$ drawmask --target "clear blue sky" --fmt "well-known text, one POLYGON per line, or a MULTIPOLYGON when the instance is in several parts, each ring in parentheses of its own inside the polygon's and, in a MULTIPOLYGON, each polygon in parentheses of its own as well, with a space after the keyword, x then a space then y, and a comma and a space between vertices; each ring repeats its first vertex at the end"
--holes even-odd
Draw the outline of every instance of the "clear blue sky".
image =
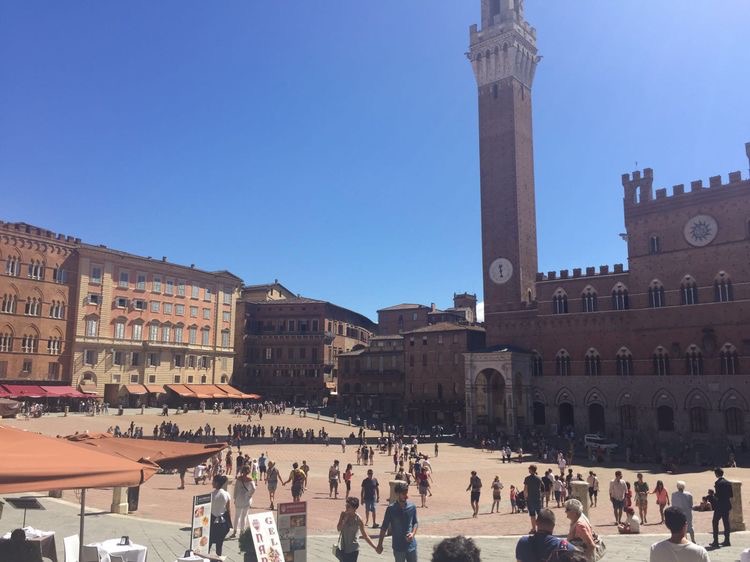
MULTIPOLYGON (((207 2, 203 0, 59 1, 7 0, 0 2, 0 219, 25 221, 111 247, 209 269, 229 269, 250 284, 278 279, 293 291, 355 309, 374 318, 376 309, 405 301, 449 306, 453 291, 481 292, 476 90, 466 57, 469 25, 479 21, 479 0, 296 0, 207 2)), ((537 28, 542 61, 533 90, 540 271, 624 262, 620 175, 637 167, 654 167, 658 188, 747 168, 743 142, 750 141, 750 51, 747 40, 750 6, 746 0, 713 2, 632 0, 626 2, 526 0, 527 19, 537 28)))

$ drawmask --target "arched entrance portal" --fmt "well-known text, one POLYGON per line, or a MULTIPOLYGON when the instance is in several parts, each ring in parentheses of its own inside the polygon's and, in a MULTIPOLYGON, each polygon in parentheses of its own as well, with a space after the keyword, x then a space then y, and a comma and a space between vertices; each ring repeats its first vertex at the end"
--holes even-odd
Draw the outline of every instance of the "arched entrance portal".
POLYGON ((542 426, 546 425, 546 418, 545 405, 540 402, 533 402, 533 421, 534 425, 538 426, 542 426))
POLYGON ((486 424, 489 431, 495 431, 506 425, 505 382, 503 376, 497 371, 493 369, 486 369, 477 375, 476 388, 477 422, 486 424))
POLYGON ((570 427, 575 427, 574 410, 573 405, 567 402, 564 402, 559 405, 559 410, 560 430, 565 430, 570 427))
POLYGON ((596 403, 589 405, 589 429, 590 433, 599 433, 604 434, 605 430, 605 415, 604 408, 601 404, 596 403))

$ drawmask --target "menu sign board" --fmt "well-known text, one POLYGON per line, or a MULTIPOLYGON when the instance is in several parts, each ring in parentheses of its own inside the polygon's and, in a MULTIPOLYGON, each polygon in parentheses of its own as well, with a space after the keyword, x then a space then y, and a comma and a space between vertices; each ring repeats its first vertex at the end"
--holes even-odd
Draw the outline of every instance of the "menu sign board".
POLYGON ((294 502, 292 503, 282 503, 278 504, 278 528, 282 546, 286 562, 306 562, 306 541, 307 537, 306 532, 306 502, 294 502))
POLYGON ((209 550, 211 506, 211 494, 194 495, 191 531, 191 545, 190 550, 199 555, 207 555, 209 550))
POLYGON ((263 512, 250 515, 250 522, 253 533, 253 540, 258 562, 286 562, 279 538, 273 512, 263 512))

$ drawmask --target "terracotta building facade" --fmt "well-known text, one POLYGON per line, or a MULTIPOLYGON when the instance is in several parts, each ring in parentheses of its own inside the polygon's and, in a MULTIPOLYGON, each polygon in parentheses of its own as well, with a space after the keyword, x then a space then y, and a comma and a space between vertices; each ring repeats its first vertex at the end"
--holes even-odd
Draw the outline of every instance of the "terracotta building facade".
POLYGON ((453 295, 453 306, 443 310, 431 305, 405 303, 378 310, 378 336, 371 338, 369 346, 358 346, 348 353, 341 356, 338 390, 338 410, 341 415, 359 416, 368 419, 386 419, 397 422, 424 426, 461 423, 465 404, 464 369, 464 353, 485 348, 484 328, 476 323, 476 294, 462 293, 453 295))
POLYGON ((750 181, 737 172, 667 189, 655 189, 652 169, 622 175, 621 185, 629 263, 537 273, 531 113, 531 88, 536 65, 536 33, 524 19, 522 1, 496 2, 482 1, 482 29, 472 27, 470 59, 478 82, 485 317, 488 349, 465 358, 466 420, 469 432, 511 432, 530 427, 574 428, 577 433, 599 432, 634 443, 646 450, 685 439, 704 443, 748 440, 750 428, 750 181))
POLYGON ((144 385, 150 385, 155 395, 163 393, 165 384, 220 384, 229 382, 234 368, 234 350, 237 302, 242 280, 227 271, 209 272, 168 262, 83 243, 77 238, 61 235, 24 223, 0 223, 0 299, 0 382, 16 385, 68 385, 115 404, 127 399, 127 387, 134 384, 144 393, 144 385))
POLYGON ((19 384, 43 383, 70 384, 71 378, 70 368, 74 329, 70 319, 74 311, 78 257, 76 252, 81 240, 22 223, 0 223, 0 346, 0 382, 19 384))
POLYGON ((236 378, 244 387, 271 399, 282 399, 297 403, 326 404, 331 391, 335 391, 339 368, 339 355, 351 351, 356 345, 366 345, 375 331, 376 325, 363 315, 325 301, 297 296, 289 296, 279 289, 274 293, 253 288, 241 297, 240 307, 244 315, 241 319, 242 341, 241 361, 237 364, 236 378))
POLYGON ((165 259, 147 258, 103 247, 84 244, 78 248, 79 264, 72 371, 73 382, 84 389, 94 389, 107 400, 115 402, 125 386, 134 384, 161 387, 166 384, 224 384, 229 382, 234 368, 235 314, 242 280, 227 271, 210 272, 171 263, 165 259))

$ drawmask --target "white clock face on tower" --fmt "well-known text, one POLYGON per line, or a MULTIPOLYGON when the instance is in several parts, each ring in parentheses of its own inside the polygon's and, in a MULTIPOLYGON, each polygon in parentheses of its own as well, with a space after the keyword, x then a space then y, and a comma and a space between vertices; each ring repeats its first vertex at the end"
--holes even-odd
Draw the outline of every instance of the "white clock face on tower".
POLYGON ((718 223, 714 218, 708 215, 697 215, 688 220, 684 228, 684 236, 687 242, 692 245, 698 247, 702 247, 711 243, 715 238, 718 232, 718 223))
POLYGON ((498 258, 492 262, 489 268, 489 276, 492 282, 501 285, 506 283, 511 279, 513 272, 513 265, 507 258, 498 258))

